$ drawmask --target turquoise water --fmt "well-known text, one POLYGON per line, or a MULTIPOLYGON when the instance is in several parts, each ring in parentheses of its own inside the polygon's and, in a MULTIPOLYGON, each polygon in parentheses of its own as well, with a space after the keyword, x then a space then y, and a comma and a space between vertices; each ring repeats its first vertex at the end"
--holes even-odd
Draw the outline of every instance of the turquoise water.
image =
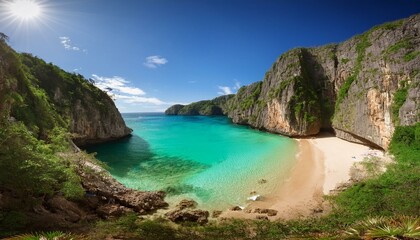
POLYGON ((166 200, 172 204, 184 198, 192 198, 198 202, 200 207, 206 209, 223 209, 236 205, 246 205, 251 192, 255 191, 262 196, 271 192, 282 183, 293 162, 297 149, 297 144, 292 139, 251 129, 248 127, 231 124, 230 120, 225 117, 187 116, 168 116, 158 113, 132 113, 123 115, 127 125, 133 129, 133 136, 119 141, 97 145, 87 148, 88 152, 97 152, 97 158, 107 163, 113 176, 127 187, 143 190, 163 190, 168 193, 166 200), (268 183, 261 184, 257 182, 264 178, 268 183))

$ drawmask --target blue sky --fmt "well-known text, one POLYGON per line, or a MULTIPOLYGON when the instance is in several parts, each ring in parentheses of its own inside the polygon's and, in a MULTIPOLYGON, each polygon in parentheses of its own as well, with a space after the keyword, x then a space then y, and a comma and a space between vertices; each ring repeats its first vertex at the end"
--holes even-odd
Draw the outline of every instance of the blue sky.
POLYGON ((141 112, 162 111, 174 103, 184 103, 213 98, 225 93, 235 93, 239 86, 245 85, 261 80, 276 58, 289 49, 297 47, 311 47, 345 40, 374 26, 381 23, 407 17, 420 12, 420 0, 380 1, 369 0, 335 1, 295 0, 291 1, 249 0, 62 0, 0 0, 0 31, 9 36, 9 44, 19 52, 29 52, 68 71, 77 72, 96 81, 99 87, 111 87, 118 107, 123 112, 141 112), (11 16, 8 6, 12 1, 35 1, 40 7, 41 14, 35 18, 24 20, 11 16))

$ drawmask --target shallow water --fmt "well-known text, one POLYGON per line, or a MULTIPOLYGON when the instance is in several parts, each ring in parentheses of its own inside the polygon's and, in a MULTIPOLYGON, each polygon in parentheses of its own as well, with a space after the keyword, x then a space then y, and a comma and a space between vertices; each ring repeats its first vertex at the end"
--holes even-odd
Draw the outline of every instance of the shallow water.
POLYGON ((227 117, 183 116, 168 116, 158 113, 131 113, 123 115, 127 125, 133 129, 133 137, 114 142, 88 147, 87 152, 97 152, 97 158, 107 163, 113 176, 127 187, 143 190, 163 190, 167 192, 167 202, 174 203, 184 198, 192 198, 198 202, 200 208, 211 210, 216 209, 225 209, 234 205, 246 206, 250 193, 255 191, 262 196, 271 192, 284 181, 284 177, 289 170, 297 150, 297 144, 292 139, 251 129, 247 127, 232 124, 227 117), (268 180, 263 184, 257 183, 262 179, 268 180))

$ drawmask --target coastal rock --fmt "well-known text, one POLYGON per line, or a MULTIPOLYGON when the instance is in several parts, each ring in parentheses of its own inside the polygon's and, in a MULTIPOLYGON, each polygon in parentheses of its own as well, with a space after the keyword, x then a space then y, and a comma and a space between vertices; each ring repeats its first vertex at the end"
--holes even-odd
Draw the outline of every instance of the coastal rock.
POLYGON ((193 200, 189 199, 183 199, 183 201, 182 199, 176 207, 181 210, 184 209, 188 208, 192 209, 196 208, 197 204, 198 203, 193 200))
MULTIPOLYGON (((33 84, 38 87, 38 91, 42 91, 48 101, 47 105, 42 105, 36 97, 31 97, 25 98, 26 103, 30 108, 19 110, 26 111, 26 114, 34 114, 39 119, 34 122, 39 126, 39 138, 45 138, 48 133, 48 128, 54 128, 54 126, 59 126, 69 130, 74 143, 78 146, 108 141, 125 137, 130 135, 132 131, 125 123, 114 102, 108 94, 95 86, 94 80, 85 78, 79 74, 69 73, 52 64, 48 64, 43 60, 28 54, 23 53, 19 56, 22 64, 25 68, 26 74, 30 74, 33 83, 22 83, 25 84, 33 84)), ((16 93, 23 96, 33 94, 31 89, 26 86, 19 89, 16 93)), ((17 118, 20 121, 29 121, 30 119, 22 119, 22 115, 12 111, 12 116, 17 118)), ((15 112, 19 107, 14 107, 15 112)))
POLYGON ((222 211, 218 210, 213 210, 212 215, 213 218, 218 218, 222 213, 222 211))
POLYGON ((96 213, 98 213, 101 217, 106 218, 117 217, 121 216, 126 213, 131 212, 133 211, 130 209, 117 204, 105 204, 103 205, 102 205, 96 209, 96 213))
POLYGON ((105 201, 109 203, 116 204, 132 209, 137 212, 144 214, 155 211, 160 208, 168 207, 168 204, 164 201, 165 193, 161 191, 153 192, 143 192, 127 188, 110 176, 111 175, 99 166, 94 164, 83 157, 82 153, 80 153, 80 159, 78 173, 81 177, 83 188, 94 198, 99 198, 95 201, 105 201))
POLYGON ((71 127, 70 130, 73 134, 74 138, 73 139, 74 143, 79 146, 109 141, 119 139, 125 137, 130 136, 132 130, 126 126, 124 121, 121 115, 118 111, 112 99, 110 99, 108 95, 104 93, 101 97, 101 102, 104 107, 100 108, 96 106, 88 104, 84 104, 81 102, 97 102, 97 99, 90 99, 91 96, 87 96, 83 100, 75 100, 72 109, 71 127))
POLYGON ((232 211, 240 211, 243 209, 239 206, 235 206, 229 209, 232 211))
POLYGON ((166 115, 178 115, 179 111, 186 105, 176 104, 168 108, 165 112, 166 115))
POLYGON ((396 125, 412 125, 420 120, 420 77, 419 73, 420 59, 420 13, 408 18, 383 24, 339 44, 334 44, 313 48, 295 48, 281 55, 267 72, 262 80, 240 88, 236 94, 228 99, 222 108, 224 114, 231 118, 234 123, 248 125, 255 128, 294 137, 310 136, 317 134, 322 130, 334 131, 337 137, 350 141, 372 146, 378 148, 387 149, 396 125))
POLYGON ((271 216, 276 216, 278 212, 277 210, 272 209, 268 209, 262 208, 264 209, 259 208, 255 208, 257 209, 254 209, 254 213, 268 214, 266 215, 271 216))
POLYGON ((178 209, 169 212, 164 215, 170 220, 174 222, 196 222, 200 224, 204 224, 208 222, 209 213, 208 211, 198 210, 182 210, 178 209))

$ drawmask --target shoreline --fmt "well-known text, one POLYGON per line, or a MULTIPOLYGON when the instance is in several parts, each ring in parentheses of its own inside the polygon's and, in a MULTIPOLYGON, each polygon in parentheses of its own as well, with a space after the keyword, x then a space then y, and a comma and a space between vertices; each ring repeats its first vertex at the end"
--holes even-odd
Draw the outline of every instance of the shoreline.
POLYGON ((241 211, 236 211, 228 210, 223 212, 220 217, 223 218, 237 218, 254 219, 258 217, 266 217, 271 220, 281 219, 288 220, 311 216, 321 215, 328 211, 328 207, 325 203, 323 196, 328 194, 342 184, 350 181, 350 171, 354 164, 361 161, 367 156, 372 154, 380 157, 383 152, 379 150, 373 150, 368 146, 346 141, 334 136, 333 134, 324 133, 312 138, 298 138, 299 150, 296 156, 296 161, 291 171, 283 184, 279 184, 278 188, 273 192, 265 196, 261 196, 261 199, 250 203, 246 208, 241 211), (276 216, 269 216, 254 212, 256 208, 265 209, 272 209, 278 212, 276 216))

